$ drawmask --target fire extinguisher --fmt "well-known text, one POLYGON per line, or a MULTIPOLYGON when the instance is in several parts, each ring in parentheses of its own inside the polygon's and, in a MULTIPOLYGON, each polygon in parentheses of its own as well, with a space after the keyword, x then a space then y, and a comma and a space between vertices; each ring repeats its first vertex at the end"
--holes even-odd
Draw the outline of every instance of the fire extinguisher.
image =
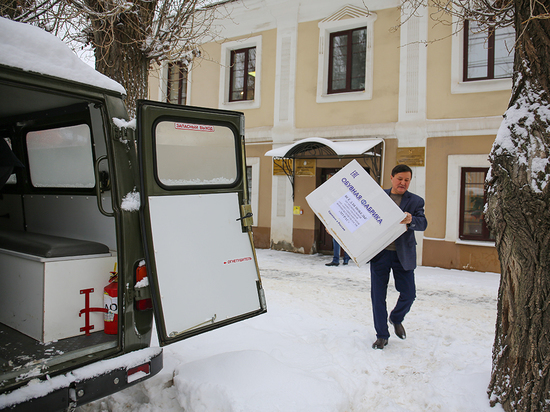
POLYGON ((113 270, 110 274, 109 284, 104 289, 104 307, 106 311, 104 314, 104 332, 107 334, 117 334, 118 330, 118 274, 116 270, 116 262, 113 270))

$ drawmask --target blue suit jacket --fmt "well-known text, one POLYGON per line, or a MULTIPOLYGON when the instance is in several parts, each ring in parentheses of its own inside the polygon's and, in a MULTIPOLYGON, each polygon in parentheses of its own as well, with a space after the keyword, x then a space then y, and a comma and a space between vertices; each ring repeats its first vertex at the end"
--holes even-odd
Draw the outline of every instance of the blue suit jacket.
MULTIPOLYGON (((424 231, 427 227, 427 220, 424 213, 424 207, 425 203, 423 198, 406 190, 401 201, 400 208, 405 212, 412 214, 412 221, 408 226, 407 231, 397 238, 395 242, 398 257, 401 264, 405 270, 412 270, 416 268, 416 240, 414 231, 424 231)), ((386 189, 385 191, 389 197, 391 189, 386 189)))

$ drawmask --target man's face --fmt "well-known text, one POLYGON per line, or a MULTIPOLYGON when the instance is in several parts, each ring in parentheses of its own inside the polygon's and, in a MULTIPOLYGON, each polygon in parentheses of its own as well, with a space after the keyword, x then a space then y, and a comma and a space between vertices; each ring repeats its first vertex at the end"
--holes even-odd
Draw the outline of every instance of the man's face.
POLYGON ((392 184, 391 193, 401 195, 405 193, 408 189, 412 177, 410 172, 400 172, 391 177, 391 182, 392 184))

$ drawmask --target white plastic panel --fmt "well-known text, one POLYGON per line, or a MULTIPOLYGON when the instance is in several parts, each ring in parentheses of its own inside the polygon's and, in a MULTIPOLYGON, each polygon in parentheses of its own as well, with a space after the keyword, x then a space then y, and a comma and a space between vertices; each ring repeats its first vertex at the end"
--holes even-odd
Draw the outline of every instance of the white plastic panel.
POLYGON ((258 278, 252 246, 248 234, 242 232, 240 219, 240 208, 236 192, 219 194, 162 196, 149 198, 154 254, 156 262, 157 275, 167 335, 172 337, 197 327, 225 320, 257 310, 261 307, 256 282, 258 278))

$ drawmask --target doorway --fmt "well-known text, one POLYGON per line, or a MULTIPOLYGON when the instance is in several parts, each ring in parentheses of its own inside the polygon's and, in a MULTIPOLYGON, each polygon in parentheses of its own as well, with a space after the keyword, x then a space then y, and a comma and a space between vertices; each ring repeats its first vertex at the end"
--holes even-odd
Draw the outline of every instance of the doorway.
MULTIPOLYGON (((319 253, 325 254, 329 254, 333 253, 332 236, 326 231, 325 227, 321 221, 315 216, 316 226, 319 227, 317 243, 317 249, 319 253)), ((334 175, 340 169, 336 168, 321 168, 317 174, 319 177, 317 184, 317 188, 321 185, 334 175)))

